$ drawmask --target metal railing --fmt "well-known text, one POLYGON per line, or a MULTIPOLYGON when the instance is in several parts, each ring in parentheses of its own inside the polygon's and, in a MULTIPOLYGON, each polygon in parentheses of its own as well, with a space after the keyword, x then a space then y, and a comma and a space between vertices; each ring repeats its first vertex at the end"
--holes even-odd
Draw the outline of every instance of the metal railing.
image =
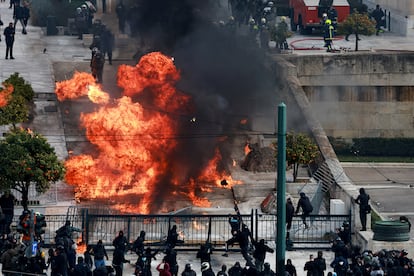
MULTIPOLYGON (((175 224, 181 239, 185 242, 178 247, 182 250, 193 250, 198 249, 200 245, 208 241, 218 250, 223 249, 226 241, 232 237, 228 215, 120 215, 90 214, 86 209, 82 209, 77 215, 70 215, 72 226, 83 230, 73 237, 75 241, 90 245, 95 244, 100 240, 108 247, 121 229, 125 236, 132 242, 138 237, 141 230, 146 232, 145 242, 147 246, 156 247, 164 247, 168 231, 175 224)), ((345 222, 350 223, 351 215, 311 215, 305 219, 309 227, 305 228, 300 216, 294 216, 290 234, 295 249, 303 249, 316 248, 325 249, 329 248, 335 232, 345 222)), ((260 214, 257 210, 251 214, 241 215, 242 222, 248 226, 256 240, 263 239, 267 242, 276 242, 276 215, 270 214, 260 214)), ((68 219, 68 215, 47 215, 46 220, 47 226, 43 235, 44 243, 47 246, 53 245, 56 232, 68 219)), ((15 216, 16 224, 19 216, 15 216)))

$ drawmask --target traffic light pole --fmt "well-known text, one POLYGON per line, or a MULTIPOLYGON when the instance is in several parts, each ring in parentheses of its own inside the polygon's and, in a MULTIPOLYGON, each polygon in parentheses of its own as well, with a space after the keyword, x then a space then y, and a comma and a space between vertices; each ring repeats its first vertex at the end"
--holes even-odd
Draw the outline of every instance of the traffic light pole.
POLYGON ((278 107, 278 140, 277 144, 278 148, 277 153, 277 215, 276 226, 277 230, 276 241, 276 275, 285 275, 285 262, 286 240, 286 195, 285 197, 286 189, 286 105, 282 102, 278 107))

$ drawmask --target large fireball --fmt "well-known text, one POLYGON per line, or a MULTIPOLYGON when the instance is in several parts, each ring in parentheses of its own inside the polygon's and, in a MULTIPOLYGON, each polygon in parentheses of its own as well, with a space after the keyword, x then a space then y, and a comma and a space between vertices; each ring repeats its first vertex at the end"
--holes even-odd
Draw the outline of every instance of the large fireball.
POLYGON ((190 118, 195 108, 192 104, 191 97, 179 91, 175 87, 180 75, 171 58, 157 52, 144 56, 136 66, 120 65, 118 72, 118 86, 123 89, 123 96, 118 99, 112 99, 96 85, 88 73, 76 73, 73 79, 57 83, 56 93, 59 100, 73 99, 82 96, 88 96, 90 100, 98 106, 94 112, 81 114, 80 122, 87 138, 96 148, 96 153, 73 156, 66 161, 66 181, 75 187, 76 196, 79 200, 88 199, 111 199, 114 207, 122 211, 143 213, 158 212, 173 207, 162 205, 163 198, 174 197, 177 201, 184 200, 198 206, 210 206, 209 202, 196 194, 198 181, 219 185, 221 179, 226 178, 230 185, 235 183, 226 173, 218 168, 221 158, 220 151, 213 151, 209 162, 199 162, 200 168, 193 170, 181 168, 179 148, 183 148, 181 140, 177 139, 180 135, 181 124, 190 120, 177 120, 177 116, 190 118))

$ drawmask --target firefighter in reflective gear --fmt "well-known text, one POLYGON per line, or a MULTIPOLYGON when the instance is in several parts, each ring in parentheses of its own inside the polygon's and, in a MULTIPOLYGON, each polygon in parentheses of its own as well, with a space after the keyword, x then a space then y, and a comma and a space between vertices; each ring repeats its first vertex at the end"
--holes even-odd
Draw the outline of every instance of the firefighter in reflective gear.
POLYGON ((332 42, 334 34, 334 28, 330 19, 328 19, 325 21, 324 28, 324 36, 323 36, 325 44, 325 45, 323 46, 327 48, 327 52, 331 52, 332 50, 332 42))

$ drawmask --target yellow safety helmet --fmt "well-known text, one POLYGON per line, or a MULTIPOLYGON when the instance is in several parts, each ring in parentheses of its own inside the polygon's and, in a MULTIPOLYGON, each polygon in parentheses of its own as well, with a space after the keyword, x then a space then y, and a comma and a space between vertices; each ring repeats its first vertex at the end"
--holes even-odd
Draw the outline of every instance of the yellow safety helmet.
POLYGON ((333 22, 329 19, 328 18, 325 22, 325 24, 331 25, 332 23, 333 22))

